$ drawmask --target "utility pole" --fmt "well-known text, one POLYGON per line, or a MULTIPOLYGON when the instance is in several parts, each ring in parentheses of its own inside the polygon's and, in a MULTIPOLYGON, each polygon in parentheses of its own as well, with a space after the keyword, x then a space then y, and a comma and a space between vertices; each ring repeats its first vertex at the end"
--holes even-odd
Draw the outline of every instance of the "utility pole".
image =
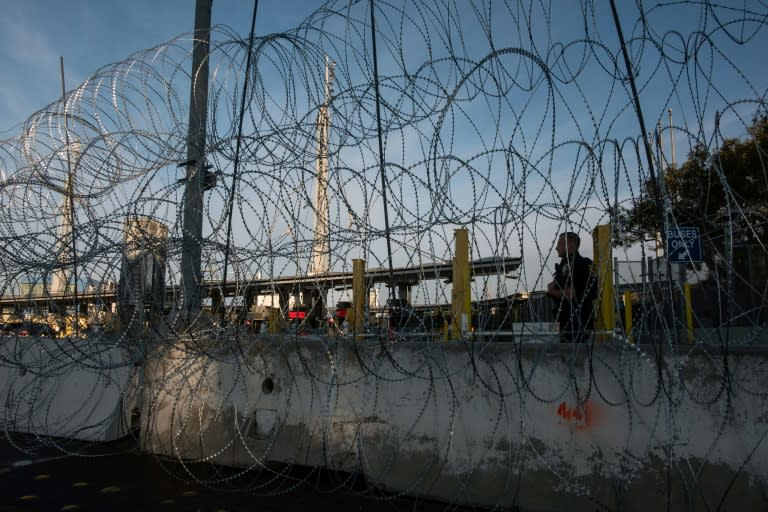
POLYGON ((210 35, 212 0, 196 0, 194 38, 193 46, 187 148, 187 160, 182 164, 186 169, 185 189, 183 199, 182 271, 183 313, 189 321, 202 307, 202 281, 201 260, 204 177, 206 173, 205 156, 205 142, 206 134, 210 35))
POLYGON ((671 165, 674 169, 676 166, 676 161, 675 148, 673 131, 672 114, 672 109, 668 107, 668 115, 669 123, 670 137, 671 159, 671 165))

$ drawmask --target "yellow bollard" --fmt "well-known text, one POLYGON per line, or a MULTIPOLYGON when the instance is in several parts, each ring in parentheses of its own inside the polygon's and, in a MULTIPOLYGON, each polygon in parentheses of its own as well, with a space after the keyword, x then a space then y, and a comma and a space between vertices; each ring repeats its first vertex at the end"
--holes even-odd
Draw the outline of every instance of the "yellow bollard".
POLYGON ((594 250, 593 269, 597 269, 598 285, 598 296, 595 302, 595 341, 607 341, 609 333, 614 331, 615 325, 615 311, 613 277, 613 263, 611 241, 611 224, 597 225, 593 231, 593 246, 594 250))
POLYGON ((630 343, 635 343, 632 335, 633 320, 632 307, 632 292, 626 290, 623 294, 623 300, 625 312, 625 331, 628 339, 630 343))
POLYGON ((347 318, 348 326, 354 334, 357 340, 362 338, 364 316, 368 305, 368 296, 365 281, 365 261, 361 259, 353 259, 353 276, 352 299, 353 306, 352 309, 352 318, 347 318))
POLYGON ((468 231, 464 229, 455 229, 455 252, 452 270, 452 312, 451 339, 461 338, 463 334, 471 331, 471 295, 470 280, 468 231))
POLYGON ((687 337, 688 343, 694 343, 694 326, 693 322, 692 301, 691 286, 689 283, 685 283, 684 286, 685 308, 687 331, 687 337))

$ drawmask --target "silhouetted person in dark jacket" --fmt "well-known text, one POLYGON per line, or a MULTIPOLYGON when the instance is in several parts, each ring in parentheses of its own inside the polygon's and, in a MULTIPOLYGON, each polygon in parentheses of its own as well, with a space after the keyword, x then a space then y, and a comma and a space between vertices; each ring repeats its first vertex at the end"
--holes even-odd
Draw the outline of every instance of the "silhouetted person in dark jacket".
POLYGON ((592 261, 579 255, 580 238, 575 232, 566 232, 559 236, 556 248, 560 261, 555 267, 554 281, 547 286, 547 294, 557 302, 557 319, 559 324, 561 336, 561 342, 584 342, 589 336, 594 327, 594 308, 593 304, 595 284, 591 274, 592 261))

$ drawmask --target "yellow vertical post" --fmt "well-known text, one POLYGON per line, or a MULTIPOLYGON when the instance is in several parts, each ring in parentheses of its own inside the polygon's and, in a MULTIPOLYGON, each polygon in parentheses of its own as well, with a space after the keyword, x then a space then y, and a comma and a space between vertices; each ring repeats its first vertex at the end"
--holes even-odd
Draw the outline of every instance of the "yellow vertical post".
POLYGON ((687 331, 687 339, 688 343, 693 343, 694 339, 694 328, 692 307, 692 303, 691 286, 688 282, 684 284, 685 308, 687 331))
POLYGON ((463 333, 471 331, 471 302, 468 231, 464 229, 455 229, 455 252, 452 270, 452 313, 451 338, 456 339, 461 337, 463 333))
POLYGON ((594 253, 593 272, 597 268, 598 288, 598 294, 595 304, 595 319, 596 341, 605 341, 610 337, 608 333, 613 332, 615 325, 615 315, 612 248, 611 243, 611 224, 604 224, 595 226, 593 233, 593 243, 594 253))
POLYGON ((633 323, 632 300, 632 292, 626 290, 623 294, 623 299, 625 314, 625 331, 628 339, 631 343, 635 343, 634 342, 632 334, 633 323))
POLYGON ((352 318, 346 318, 352 332, 359 338, 362 333, 364 316, 368 301, 368 297, 365 279, 365 260, 359 259, 353 259, 352 312, 352 318))

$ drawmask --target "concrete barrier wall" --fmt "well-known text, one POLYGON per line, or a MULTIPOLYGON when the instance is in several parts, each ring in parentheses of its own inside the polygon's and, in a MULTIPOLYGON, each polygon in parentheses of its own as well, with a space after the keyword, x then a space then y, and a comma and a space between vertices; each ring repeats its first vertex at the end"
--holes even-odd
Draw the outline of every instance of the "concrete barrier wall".
POLYGON ((0 427, 6 431, 89 441, 111 441, 128 435, 131 410, 138 402, 137 385, 140 368, 135 367, 128 352, 111 344, 88 343, 84 340, 66 340, 14 336, 0 338, 0 427))
POLYGON ((767 351, 759 349, 734 349, 724 352, 685 347, 678 353, 614 341, 592 347, 541 343, 432 343, 406 342, 382 346, 378 341, 354 342, 275 338, 268 341, 242 343, 237 349, 197 356, 180 348, 164 350, 148 368, 143 413, 142 447, 149 452, 268 471, 272 462, 332 468, 362 473, 369 482, 399 493, 434 497, 454 503, 520 508, 524 510, 669 509, 675 510, 752 509, 768 506, 768 478, 767 351))

